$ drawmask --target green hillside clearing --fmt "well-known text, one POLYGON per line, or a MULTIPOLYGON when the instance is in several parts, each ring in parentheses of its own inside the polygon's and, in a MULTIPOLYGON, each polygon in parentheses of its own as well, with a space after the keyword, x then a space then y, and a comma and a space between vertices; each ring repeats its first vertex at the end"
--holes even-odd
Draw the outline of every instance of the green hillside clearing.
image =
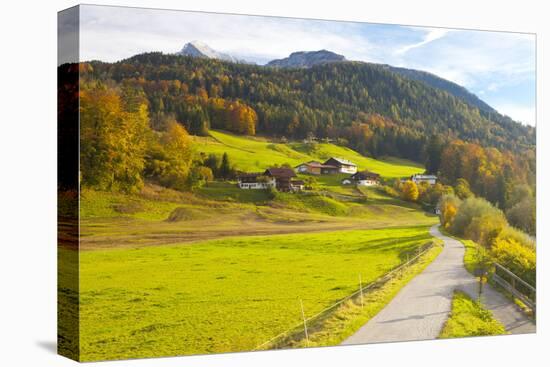
POLYGON ((208 154, 213 153, 220 155, 226 152, 237 169, 245 171, 261 171, 275 164, 289 164, 293 167, 301 163, 316 160, 322 162, 331 157, 340 157, 351 161, 358 165, 359 170, 367 169, 377 173, 386 178, 404 177, 424 172, 424 166, 408 160, 395 158, 373 159, 362 155, 348 148, 328 143, 320 143, 310 144, 293 142, 286 144, 274 143, 259 137, 247 137, 234 135, 224 132, 210 130, 210 137, 193 137, 198 151, 208 154))

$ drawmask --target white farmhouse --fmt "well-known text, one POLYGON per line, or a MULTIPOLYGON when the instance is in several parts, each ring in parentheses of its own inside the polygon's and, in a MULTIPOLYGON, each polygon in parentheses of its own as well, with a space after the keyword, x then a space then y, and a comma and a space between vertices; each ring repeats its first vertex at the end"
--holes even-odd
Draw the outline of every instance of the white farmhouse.
POLYGON ((417 184, 421 183, 422 182, 426 182, 431 185, 434 185, 437 181, 437 176, 433 175, 426 175, 420 174, 416 174, 412 176, 411 175, 411 180, 417 184))
POLYGON ((265 176, 264 173, 247 173, 239 175, 237 178, 238 182, 238 187, 241 189, 263 189, 274 188, 276 185, 276 179, 273 177, 265 176))

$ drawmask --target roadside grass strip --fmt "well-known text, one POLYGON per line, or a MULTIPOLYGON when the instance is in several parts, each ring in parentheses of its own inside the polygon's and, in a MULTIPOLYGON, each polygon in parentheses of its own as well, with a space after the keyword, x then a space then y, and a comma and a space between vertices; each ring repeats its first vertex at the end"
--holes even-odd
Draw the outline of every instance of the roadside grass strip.
POLYGON ((490 311, 486 309, 478 302, 473 300, 463 292, 456 291, 454 294, 451 313, 438 338, 452 338, 476 336, 482 336, 503 335, 507 333, 504 327, 499 321, 495 319, 490 311))

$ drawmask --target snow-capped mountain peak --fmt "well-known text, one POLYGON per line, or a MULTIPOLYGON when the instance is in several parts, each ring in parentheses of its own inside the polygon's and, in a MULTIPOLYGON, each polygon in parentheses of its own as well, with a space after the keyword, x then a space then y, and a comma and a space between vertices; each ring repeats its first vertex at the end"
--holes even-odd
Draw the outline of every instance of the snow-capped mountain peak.
POLYGON ((233 56, 223 53, 219 52, 213 49, 206 44, 200 41, 193 41, 184 45, 184 47, 177 54, 183 55, 185 56, 200 57, 212 59, 217 59, 225 61, 238 62, 240 61, 233 56))

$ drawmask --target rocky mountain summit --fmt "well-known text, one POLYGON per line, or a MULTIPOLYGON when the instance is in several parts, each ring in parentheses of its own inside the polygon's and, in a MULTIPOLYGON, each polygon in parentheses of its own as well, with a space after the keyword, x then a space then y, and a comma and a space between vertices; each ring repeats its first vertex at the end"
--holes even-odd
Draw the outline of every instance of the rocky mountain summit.
POLYGON ((300 51, 291 53, 289 57, 286 58, 273 60, 266 64, 266 66, 285 68, 308 68, 316 65, 337 62, 346 61, 346 57, 327 50, 320 50, 318 51, 300 51))
POLYGON ((215 50, 210 47, 206 44, 202 42, 198 41, 193 41, 184 45, 181 51, 177 52, 177 54, 187 56, 206 58, 213 59, 217 59, 225 61, 236 62, 240 62, 242 61, 228 54, 222 53, 215 50))

